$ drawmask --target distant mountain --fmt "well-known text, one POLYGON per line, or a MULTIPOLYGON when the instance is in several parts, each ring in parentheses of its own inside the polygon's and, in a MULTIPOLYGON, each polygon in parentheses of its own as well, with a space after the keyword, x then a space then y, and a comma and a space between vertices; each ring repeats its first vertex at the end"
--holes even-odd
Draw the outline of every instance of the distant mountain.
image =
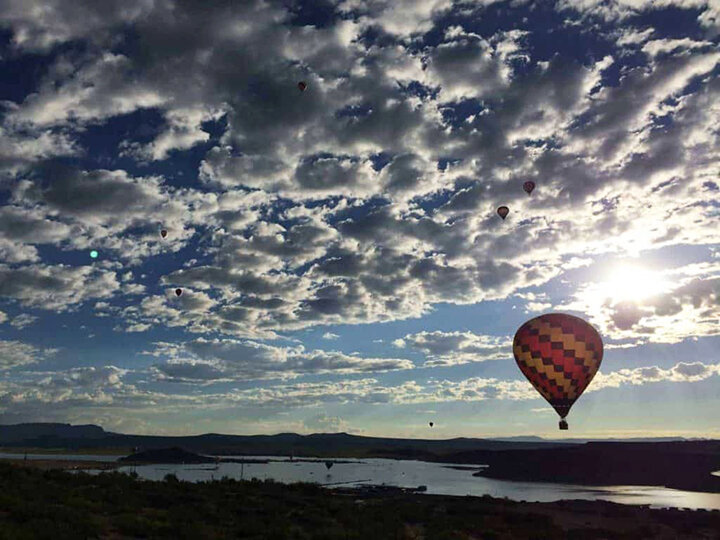
POLYGON ((78 439, 99 440, 107 437, 108 433, 98 426, 94 425, 81 425, 73 426, 69 424, 55 423, 24 423, 26 424, 8 425, 0 426, 0 445, 17 445, 21 443, 31 446, 46 446, 56 440, 61 439, 78 439))
POLYGON ((97 426, 71 426, 67 424, 21 424, 10 426, 0 426, 0 445, 8 447, 77 448, 113 448, 149 450, 176 446, 192 452, 220 455, 284 455, 328 457, 344 456, 353 457, 385 456, 390 457, 414 457, 418 459, 462 451, 546 448, 550 446, 568 446, 563 442, 547 442, 499 441, 488 439, 459 438, 447 440, 432 440, 368 437, 352 435, 345 433, 322 433, 307 435, 284 433, 273 435, 255 435, 249 436, 212 434, 172 437, 160 436, 130 435, 108 432, 97 426))
POLYGON ((322 433, 307 435, 284 433, 273 435, 226 435, 213 433, 194 436, 167 437, 163 436, 129 435, 104 431, 101 427, 93 425, 72 426, 68 424, 50 423, 35 423, 0 426, 0 445, 7 447, 29 447, 74 449, 113 448, 125 450, 144 451, 172 447, 178 447, 190 452, 215 455, 293 455, 297 457, 382 457, 404 459, 417 459, 446 461, 447 456, 480 451, 523 450, 575 447, 588 443, 617 443, 683 441, 681 437, 614 439, 546 439, 536 436, 519 436, 493 439, 471 438, 458 438, 443 440, 389 438, 357 436, 346 433, 322 433))
POLYGON ((664 442, 694 440, 708 440, 701 438, 689 439, 682 437, 651 437, 629 438, 575 438, 553 439, 547 439, 537 436, 514 436, 512 437, 493 438, 492 440, 498 441, 531 442, 564 443, 584 444, 588 442, 611 442, 615 441, 620 442, 664 442))

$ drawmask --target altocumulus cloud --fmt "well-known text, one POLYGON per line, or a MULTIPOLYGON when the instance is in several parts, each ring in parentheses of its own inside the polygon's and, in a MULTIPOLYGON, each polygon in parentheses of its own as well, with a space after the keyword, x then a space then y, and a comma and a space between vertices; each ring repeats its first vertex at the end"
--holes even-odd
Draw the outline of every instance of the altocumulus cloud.
POLYGON ((469 332, 445 332, 439 331, 425 332, 407 335, 394 341, 393 345, 399 348, 409 347, 420 351, 428 358, 424 366, 444 366, 489 360, 509 359, 511 340, 503 337, 480 335, 469 332))
POLYGON ((656 366, 620 370, 606 374, 599 372, 587 392, 596 391, 608 387, 618 387, 624 385, 641 385, 664 381, 675 382, 694 382, 704 380, 720 373, 720 364, 704 364, 700 362, 687 363, 681 362, 668 369, 663 369, 656 366))
MULTIPOLYGON (((454 7, 450 2, 415 3, 402 9, 389 3, 339 3, 336 24, 321 28, 293 26, 291 13, 280 4, 249 2, 201 10, 197 3, 149 4, 142 2, 76 11, 57 2, 8 2, 6 11, 16 53, 45 51, 68 40, 83 39, 94 45, 82 53, 61 53, 33 93, 8 107, 4 130, 55 129, 45 151, 29 151, 8 163, 4 173, 15 181, 12 211, 16 220, 59 220, 56 238, 28 238, 16 231, 8 238, 15 261, 39 259, 34 245, 44 241, 70 250, 98 241, 116 257, 139 265, 164 251, 177 252, 193 238, 211 260, 168 273, 164 279, 209 292, 204 321, 193 330, 253 336, 333 322, 375 322, 422 315, 436 302, 471 303, 505 296, 520 287, 540 284, 559 272, 565 255, 618 250, 631 237, 646 248, 658 245, 654 238, 705 242, 708 228, 678 225, 679 217, 663 219, 653 237, 645 234, 647 219, 672 215, 696 198, 712 164, 692 157, 715 144, 706 111, 717 92, 717 79, 709 76, 720 57, 705 40, 627 38, 618 45, 616 27, 601 28, 600 37, 618 50, 594 63, 580 63, 561 56, 542 62, 534 58, 531 29, 477 35, 460 24, 440 26, 454 7), (83 150, 75 136, 87 127, 150 108, 159 118, 149 142, 124 139, 125 158, 151 164, 202 146, 207 152, 198 169, 199 182, 181 189, 159 176, 132 177, 126 170, 59 166, 51 156, 83 150), (624 46, 644 50, 644 65, 629 68, 620 86, 603 86, 602 72, 620 63, 624 46), (277 222, 276 195, 285 196, 285 213, 304 208, 308 201, 336 196, 309 216, 277 222), (503 200, 525 219, 499 231, 491 210, 503 200), (614 207, 599 213, 577 213, 578 208, 620 189, 623 194, 614 207), (522 178, 535 178, 543 186, 531 207, 515 185, 522 178), (126 24, 133 26, 134 46, 109 52, 126 24), (161 247, 155 229, 159 214, 174 231, 172 242, 161 247), (386 44, 367 42, 363 32, 377 24, 392 36, 386 44), (661 188, 681 171, 686 181, 669 199, 661 188), (661 133, 653 127, 659 113, 673 116, 673 126, 661 133), (640 220, 631 217, 640 199, 655 209, 640 220), (446 204, 410 207, 443 191, 446 204), (442 30, 440 43, 423 43, 424 31, 442 30), (297 79, 307 80, 311 90, 299 96, 292 88, 297 79), (221 135, 211 137, 206 126, 224 119, 221 135), (364 206, 372 197, 382 197, 387 205, 380 210, 364 206), (437 163, 452 155, 458 165, 439 170, 437 163), (706 83, 689 95, 685 88, 698 77, 706 83), (390 159, 380 170, 372 159, 382 152, 390 159), (529 140, 554 140, 554 145, 526 145, 529 140), (438 92, 406 90, 411 83, 438 92), (222 200, 230 196, 239 204, 223 208, 222 200), (348 202, 361 211, 351 216, 345 212, 348 202)), ((629 14, 586 2, 580 8, 558 4, 559 13, 581 23, 590 12, 613 22, 629 14)), ((121 328, 143 329, 155 324, 175 324, 179 317, 162 315, 126 312, 133 320, 121 328)), ((701 27, 711 29, 711 8, 699 1, 701 27)), ((474 6, 461 13, 469 23, 490 7, 474 6)))
MULTIPOLYGON (((131 416, 181 415, 187 412, 202 409, 208 412, 239 410, 268 411, 300 409, 347 404, 370 405, 393 405, 453 402, 476 402, 490 400, 507 400, 511 401, 542 400, 527 381, 472 377, 461 381, 433 380, 422 383, 411 380, 391 385, 382 384, 377 378, 364 378, 349 380, 271 384, 256 388, 231 390, 222 392, 167 393, 145 389, 143 383, 134 384, 126 381, 133 373, 111 366, 100 368, 76 368, 62 372, 25 373, 17 380, 0 384, 0 410, 5 417, 18 421, 27 421, 38 416, 49 419, 76 418, 85 421, 107 419, 107 425, 143 425, 146 431, 148 425, 133 421, 129 424, 109 417, 110 413, 131 416)), ((664 381, 678 383, 702 381, 720 373, 720 365, 681 362, 666 370, 653 366, 598 374, 587 392, 630 385, 651 384, 664 381)), ((344 429, 348 424, 336 415, 320 414, 305 420, 305 429, 344 429)), ((197 384, 202 370, 189 369, 187 381, 197 384)), ((179 371, 177 380, 181 380, 183 373, 179 371)))
POLYGON ((341 374, 379 372, 411 369, 415 366, 410 360, 391 358, 368 358, 331 351, 318 350, 306 351, 303 346, 291 347, 279 347, 256 342, 230 339, 199 339, 181 344, 157 343, 156 348, 148 353, 154 356, 168 358, 164 362, 154 365, 153 369, 159 379, 181 382, 200 382, 235 381, 259 379, 294 378, 304 374, 341 374))
MULTIPOLYGON (((675 4, 690 16, 687 35, 665 35, 642 16, 673 2, 565 0, 534 7, 545 15, 535 18, 528 4, 490 1, 479 3, 341 0, 323 24, 304 21, 286 2, 257 0, 210 5, 200 2, 5 0, 0 5, 8 38, 1 59, 43 64, 0 103, 0 295, 11 331, 53 324, 55 315, 85 310, 112 320, 110 327, 142 340, 158 360, 144 375, 153 380, 201 383, 411 371, 411 360, 263 343, 287 333, 327 324, 357 325, 423 317, 438 304, 474 304, 507 298, 523 288, 540 287, 574 266, 568 262, 683 245, 706 246, 717 243, 719 77, 719 9, 712 1, 690 0, 675 4), (568 34, 588 47, 569 51, 547 36, 568 34), (503 13, 508 22, 486 30, 476 21, 503 13), (92 248, 102 254, 95 263, 77 257, 92 248), (519 187, 528 179, 539 186, 530 198, 519 187), (502 223, 494 212, 501 203, 512 209, 502 223), (160 332, 187 332, 173 343, 160 332), (309 85, 302 94, 295 86, 300 79, 309 85)), ((676 269, 671 289, 641 302, 588 301, 592 285, 580 286, 566 307, 584 312, 616 343, 677 343, 690 337, 718 335, 718 259, 676 269)), ((421 385, 411 380, 392 386, 370 379, 235 391, 226 397, 242 404, 283 402, 301 405, 326 399, 380 403, 530 397, 527 382, 478 378, 421 385)), ((135 406, 156 399, 105 365, 96 372, 74 372, 76 379, 54 375, 32 391, 20 379, 5 381, 4 407, 55 402, 135 406)), ((396 345, 424 354, 426 368, 505 358, 510 338, 455 331, 407 333, 396 345)), ((29 365, 50 354, 18 340, 6 340, 3 369, 29 365)), ((671 369, 641 368, 664 380, 696 380, 709 372, 680 363, 671 369)), ((528 312, 549 308, 550 296, 525 292, 528 312)), ((604 380, 635 384, 635 374, 617 371, 604 380)), ((183 402, 158 393, 158 403, 183 402)))
MULTIPOLYGON (((0 370, 7 370, 21 366, 25 366, 36 363, 49 357, 56 353, 57 349, 46 349, 38 348, 28 344, 17 341, 0 341, 0 370)), ((2 315, 0 315, 0 322, 2 322, 2 315)))

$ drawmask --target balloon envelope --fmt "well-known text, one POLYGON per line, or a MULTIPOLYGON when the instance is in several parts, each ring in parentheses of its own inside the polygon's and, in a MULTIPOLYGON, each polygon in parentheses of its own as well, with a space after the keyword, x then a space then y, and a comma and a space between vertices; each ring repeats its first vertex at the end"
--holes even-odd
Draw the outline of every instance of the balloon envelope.
POLYGON ((175 291, 175 293, 178 297, 181 296, 182 292, 183 292, 182 289, 178 288, 175 291))
POLYGON ((299 81, 301 82, 298 82, 297 86, 300 91, 305 91, 306 87, 307 89, 307 84, 303 81, 299 81))
POLYGON ((499 206, 497 210, 498 215, 504 220, 508 214, 510 209, 506 206, 499 206))
POLYGON ((594 377, 601 363, 603 355, 603 346, 601 336, 588 322, 571 315, 554 313, 539 316, 524 323, 516 332, 513 343, 513 353, 518 366, 538 392, 544 397, 563 419, 594 377))
POLYGON ((432 427, 434 426, 434 423, 433 422, 429 422, 429 426, 432 427))
POLYGON ((164 229, 160 231, 160 233, 163 239, 164 238, 167 236, 167 230, 164 229))
POLYGON ((331 469, 334 464, 334 463, 330 461, 326 461, 325 464, 325 465, 328 470, 331 469))
POLYGON ((533 190, 535 187, 535 183, 531 181, 528 181, 524 182, 523 187, 524 191, 528 193, 529 196, 533 190))

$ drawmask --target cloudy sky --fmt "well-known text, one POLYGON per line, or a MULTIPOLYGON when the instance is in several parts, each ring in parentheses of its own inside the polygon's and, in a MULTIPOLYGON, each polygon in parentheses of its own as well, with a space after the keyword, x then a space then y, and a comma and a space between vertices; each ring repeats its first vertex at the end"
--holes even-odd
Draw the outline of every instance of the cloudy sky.
POLYGON ((559 436, 556 414, 522 376, 512 356, 511 338, 525 319, 560 310, 583 317, 598 329, 607 348, 600 372, 570 413, 567 436, 720 435, 720 11, 715 0, 454 1, 450 0, 272 0, 239 2, 192 0, 0 0, 0 423, 39 421, 97 423, 112 431, 158 434, 316 432, 345 431, 364 435, 443 438, 524 435, 559 436), (530 197, 521 188, 530 179, 538 186, 530 197), (504 222, 495 212, 500 204, 511 209, 504 222))

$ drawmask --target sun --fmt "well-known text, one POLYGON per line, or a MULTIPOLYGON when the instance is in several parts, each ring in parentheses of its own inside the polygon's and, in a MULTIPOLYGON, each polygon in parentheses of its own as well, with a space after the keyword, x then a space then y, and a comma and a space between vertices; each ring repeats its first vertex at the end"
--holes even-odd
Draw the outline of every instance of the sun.
POLYGON ((598 284, 598 292, 603 298, 619 301, 641 302, 666 291, 672 286, 663 275, 658 272, 632 264, 625 264, 615 268, 610 272, 608 279, 598 284))

